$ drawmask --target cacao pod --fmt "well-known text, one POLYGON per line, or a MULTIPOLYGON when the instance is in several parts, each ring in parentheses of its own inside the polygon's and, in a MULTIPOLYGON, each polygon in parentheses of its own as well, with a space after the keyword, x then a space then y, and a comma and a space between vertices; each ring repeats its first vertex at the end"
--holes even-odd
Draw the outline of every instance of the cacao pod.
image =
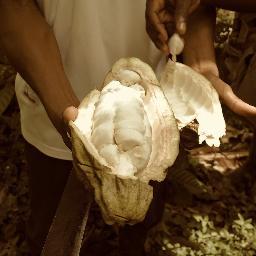
POLYGON ((166 176, 167 168, 173 164, 178 154, 179 142, 179 133, 176 121, 169 105, 150 66, 135 58, 121 59, 115 63, 105 80, 102 90, 94 90, 84 99, 79 107, 79 113, 77 118, 74 122, 70 122, 74 157, 79 175, 84 181, 88 180, 94 190, 95 198, 101 209, 103 217, 106 223, 111 224, 115 223, 122 224, 134 224, 143 220, 153 197, 153 189, 149 184, 149 180, 163 181, 166 176))

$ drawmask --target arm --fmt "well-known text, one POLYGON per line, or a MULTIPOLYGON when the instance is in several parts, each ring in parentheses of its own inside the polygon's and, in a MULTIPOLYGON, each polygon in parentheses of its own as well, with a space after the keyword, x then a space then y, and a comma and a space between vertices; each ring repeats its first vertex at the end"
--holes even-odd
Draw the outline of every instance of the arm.
MULTIPOLYGON (((33 0, 0 0, 0 47, 2 48, 12 64, 37 94, 41 100, 47 112, 49 117, 58 131, 65 137, 66 132, 63 126, 63 113, 66 108, 70 106, 78 106, 79 102, 75 95, 65 74, 56 40, 52 31, 42 16, 33 0)), ((73 113, 70 117, 72 118, 73 113)))
POLYGON ((188 19, 188 28, 186 33, 184 37, 185 43, 183 54, 183 59, 185 64, 193 68, 198 72, 202 74, 209 72, 209 71, 218 76, 218 69, 216 64, 215 55, 214 43, 215 31, 216 13, 215 9, 207 6, 200 6, 188 19))
POLYGON ((216 7, 231 10, 241 12, 256 12, 256 1, 254 0, 201 0, 201 2, 208 5, 212 5, 216 7))
MULTIPOLYGON (((189 65, 198 72, 207 77, 211 82, 217 91, 220 97, 226 105, 236 113, 247 117, 256 124, 256 108, 244 102, 235 96, 230 86, 220 79, 218 75, 218 70, 215 59, 214 43, 215 18, 216 20, 215 8, 214 6, 201 4, 197 9, 189 18, 187 24, 188 28, 184 36, 185 38, 185 46, 183 54, 185 64, 189 65)), ((168 44, 168 32, 167 34, 166 24, 175 22, 173 14, 165 5, 163 0, 147 0, 146 19, 147 31, 150 37, 157 47, 167 54, 169 53, 167 42, 168 44)), ((190 6, 188 5, 193 3, 197 4, 197 0, 176 0, 176 7, 182 8, 183 11, 179 13, 188 14, 189 12, 184 10, 190 6), (186 5, 177 5, 178 1, 187 1, 186 5)), ((169 31, 170 36, 175 31, 169 31)), ((208 1, 212 3, 215 1, 208 1)))
POLYGON ((240 115, 244 116, 253 123, 256 124, 256 108, 244 102, 235 95, 232 90, 231 87, 219 78, 218 70, 215 59, 214 41, 215 27, 215 17, 216 15, 214 7, 206 6, 200 6, 196 12, 191 15, 188 21, 188 28, 187 32, 185 36, 185 45, 183 53, 184 63, 190 66, 198 72, 204 75, 212 84, 215 88, 223 102, 234 112, 240 115))
POLYGON ((256 0, 236 0, 238 1, 230 0, 147 0, 146 5, 146 25, 147 31, 150 37, 157 47, 158 48, 167 54, 168 54, 168 35, 166 27, 172 23, 172 29, 171 34, 177 31, 180 35, 184 35, 186 32, 187 24, 187 20, 191 13, 192 13, 200 6, 207 6, 215 8, 216 7, 237 11, 242 12, 256 12, 256 0))

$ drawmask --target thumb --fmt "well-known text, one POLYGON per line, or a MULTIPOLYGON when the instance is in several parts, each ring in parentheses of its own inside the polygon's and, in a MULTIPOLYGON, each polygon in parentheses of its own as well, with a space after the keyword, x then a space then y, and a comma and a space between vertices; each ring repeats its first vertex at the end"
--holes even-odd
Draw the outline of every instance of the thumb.
POLYGON ((77 117, 78 113, 78 109, 76 107, 72 106, 71 106, 69 107, 68 107, 64 110, 63 115, 63 120, 65 124, 68 124, 70 120, 75 121, 75 120, 77 117))
POLYGON ((70 149, 71 147, 70 143, 70 139, 71 133, 70 135, 69 121, 75 121, 78 115, 78 109, 76 107, 72 106, 70 106, 65 109, 62 115, 63 120, 64 124, 65 133, 64 136, 62 136, 65 143, 70 149))
POLYGON ((188 15, 196 9, 200 2, 200 0, 178 0, 176 1, 175 12, 175 17, 176 29, 179 34, 182 35, 186 33, 187 24, 186 23, 188 15))

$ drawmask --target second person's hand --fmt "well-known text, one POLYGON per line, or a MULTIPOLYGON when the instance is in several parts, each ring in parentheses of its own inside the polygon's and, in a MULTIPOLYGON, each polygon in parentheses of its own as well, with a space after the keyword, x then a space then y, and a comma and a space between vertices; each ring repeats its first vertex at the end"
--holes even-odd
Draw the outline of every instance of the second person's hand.
POLYGON ((184 35, 186 31, 187 27, 187 19, 190 14, 199 6, 201 0, 147 0, 146 9, 146 26, 147 32, 152 40, 156 46, 158 48, 166 54, 169 54, 168 41, 169 37, 175 32, 179 33, 180 35, 184 35))

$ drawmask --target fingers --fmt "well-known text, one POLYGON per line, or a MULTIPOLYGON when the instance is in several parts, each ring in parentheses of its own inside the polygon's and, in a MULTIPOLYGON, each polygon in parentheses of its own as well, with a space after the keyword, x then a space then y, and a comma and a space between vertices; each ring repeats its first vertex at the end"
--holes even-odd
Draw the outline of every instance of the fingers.
POLYGON ((212 74, 204 74, 207 78, 212 84, 225 104, 235 113, 245 117, 250 121, 256 124, 256 107, 250 105, 243 101, 235 95, 230 86, 223 81, 218 77, 212 74))
POLYGON ((175 17, 176 28, 177 32, 181 35, 184 35, 186 32, 186 27, 187 27, 186 23, 188 15, 194 11, 198 6, 200 4, 200 0, 176 0, 175 17))
POLYGON ((186 20, 188 15, 196 9, 200 2, 200 0, 147 0, 146 9, 146 29, 149 36, 156 46, 158 48, 165 53, 169 55, 168 41, 168 37, 176 31, 181 35, 184 35, 186 31, 186 20), (175 27, 171 26, 171 24, 175 24, 175 27))
POLYGON ((169 23, 174 20, 170 13, 165 9, 165 0, 149 0, 147 1, 146 10, 146 29, 148 34, 156 46, 158 48, 165 53, 168 54, 168 34, 165 25, 167 23, 169 23))

